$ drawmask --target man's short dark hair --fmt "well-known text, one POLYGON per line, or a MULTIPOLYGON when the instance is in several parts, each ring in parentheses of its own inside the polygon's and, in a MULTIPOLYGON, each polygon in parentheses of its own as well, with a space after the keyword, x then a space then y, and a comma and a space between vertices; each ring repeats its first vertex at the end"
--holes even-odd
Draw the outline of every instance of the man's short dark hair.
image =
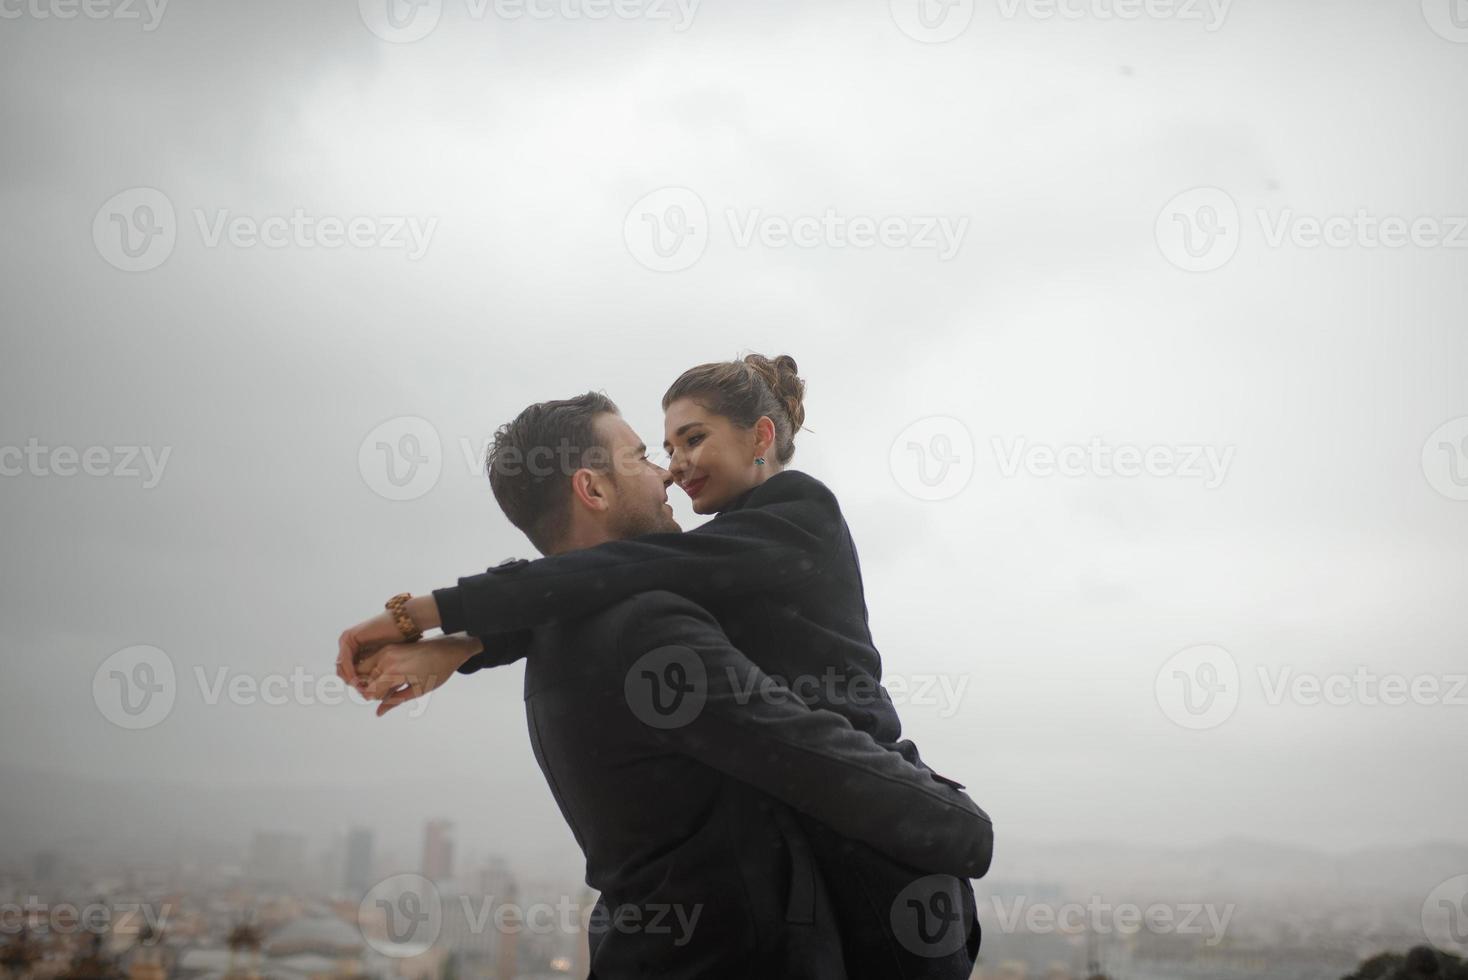
POLYGON ((569 529, 572 474, 582 468, 609 470, 612 464, 610 448, 603 443, 595 424, 601 414, 620 414, 615 404, 603 393, 589 392, 573 398, 533 404, 496 431, 485 462, 495 498, 508 518, 543 555, 552 551, 569 529))

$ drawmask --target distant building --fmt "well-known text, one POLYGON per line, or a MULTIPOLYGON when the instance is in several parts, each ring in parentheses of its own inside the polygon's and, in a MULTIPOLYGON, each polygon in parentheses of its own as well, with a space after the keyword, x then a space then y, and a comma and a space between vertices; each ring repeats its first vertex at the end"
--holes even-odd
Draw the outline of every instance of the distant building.
POLYGON ((344 884, 348 891, 354 895, 359 896, 369 890, 373 883, 373 832, 367 828, 353 827, 347 835, 344 874, 344 884))
POLYGON ((434 882, 453 878, 453 858, 452 824, 449 820, 430 820, 426 825, 422 865, 422 875, 434 882))

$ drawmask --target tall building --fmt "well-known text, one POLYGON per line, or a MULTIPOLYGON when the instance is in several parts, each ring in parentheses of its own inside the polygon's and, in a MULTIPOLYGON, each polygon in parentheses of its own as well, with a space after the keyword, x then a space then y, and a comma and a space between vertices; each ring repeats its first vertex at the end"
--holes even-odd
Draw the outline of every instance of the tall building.
POLYGON ((519 934, 523 925, 522 917, 517 904, 518 892, 515 884, 511 880, 505 898, 508 910, 513 910, 513 914, 506 917, 506 924, 499 944, 495 975, 496 980, 511 980, 519 976, 518 967, 518 954, 519 934))
POLYGON ((422 867, 422 875, 432 881, 446 880, 452 877, 452 852, 453 848, 452 833, 452 823, 447 819, 430 820, 426 825, 422 867))
POLYGON ((355 896, 360 896, 370 889, 373 883, 373 833, 369 828, 353 827, 347 835, 344 875, 344 886, 355 896))

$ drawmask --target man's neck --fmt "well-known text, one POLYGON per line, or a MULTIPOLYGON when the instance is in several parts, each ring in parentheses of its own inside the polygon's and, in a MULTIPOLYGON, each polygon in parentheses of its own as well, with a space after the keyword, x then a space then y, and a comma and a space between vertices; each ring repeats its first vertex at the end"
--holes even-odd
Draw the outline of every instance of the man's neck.
POLYGON ((615 539, 602 528, 598 527, 583 527, 572 529, 560 543, 547 554, 553 555, 592 547, 615 539))

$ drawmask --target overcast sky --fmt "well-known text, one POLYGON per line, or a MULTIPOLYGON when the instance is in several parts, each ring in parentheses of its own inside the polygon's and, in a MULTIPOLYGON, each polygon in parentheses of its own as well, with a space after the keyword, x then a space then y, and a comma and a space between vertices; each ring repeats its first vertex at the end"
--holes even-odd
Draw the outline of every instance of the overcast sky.
MULTIPOLYGON (((147 768, 192 783, 262 781, 381 787, 383 813, 453 816, 466 843, 573 847, 528 749, 517 666, 454 680, 419 718, 348 704, 208 702, 219 678, 332 674, 336 635, 399 591, 423 592, 532 549, 499 515, 476 461, 486 436, 529 402, 603 388, 651 445, 661 442, 660 393, 686 366, 754 351, 793 354, 809 383, 796 461, 841 498, 862 557, 872 626, 909 735, 1015 838, 1188 844, 1237 834, 1337 848, 1462 837, 1468 552, 1468 237, 1462 108, 1468 40, 1442 3, 1154 2, 1152 15, 1119 17, 1113 0, 1073 0, 1054 18, 1041 0, 994 0, 919 11, 887 2, 764 3, 636 4, 598 21, 543 4, 538 19, 461 0, 386 13, 380 2, 134 5, 60 20, 57 0, 0 0, 0 374, 6 664, 0 707, 7 762, 89 777, 147 768), (131 731, 103 704, 115 653, 140 645, 163 650, 177 677, 167 716, 131 731), (1383 675, 1417 686, 1416 703, 1379 704, 1383 675), (419 472, 397 457, 391 481, 379 443, 423 457, 419 472)), ((685 528, 699 521, 674 491, 685 528)))

